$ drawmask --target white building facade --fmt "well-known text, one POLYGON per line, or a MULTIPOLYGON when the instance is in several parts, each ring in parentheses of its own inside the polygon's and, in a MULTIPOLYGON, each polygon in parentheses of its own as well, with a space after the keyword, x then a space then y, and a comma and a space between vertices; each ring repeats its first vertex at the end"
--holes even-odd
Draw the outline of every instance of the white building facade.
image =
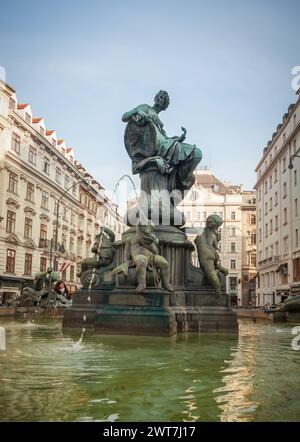
POLYGON ((35 273, 46 270, 54 263, 54 253, 62 277, 71 291, 75 291, 79 282, 76 276, 80 261, 91 254, 90 250, 101 225, 107 225, 114 230, 118 239, 125 228, 116 206, 106 197, 103 187, 85 169, 74 157, 73 149, 67 146, 64 140, 58 138, 55 131, 47 129, 43 118, 34 118, 30 105, 18 103, 15 91, 8 85, 0 81, 0 291, 6 295, 10 293, 19 294, 25 284, 31 284, 35 273), (59 247, 55 253, 53 249, 56 233, 59 247), (58 224, 56 223, 57 207, 59 202, 58 224))
POLYGON ((300 293, 300 158, 296 157, 300 154, 300 97, 296 103, 290 105, 281 122, 263 151, 263 155, 256 168, 257 180, 255 187, 257 194, 257 239, 258 261, 257 296, 260 305, 282 302, 291 293, 300 293))
MULTIPOLYGON (((242 186, 235 186, 221 181, 214 176, 210 168, 200 168, 195 171, 196 180, 186 197, 178 207, 184 212, 186 220, 185 227, 189 240, 193 242, 197 233, 201 233, 204 227, 208 216, 214 214, 219 215, 223 220, 221 231, 222 238, 219 246, 222 265, 228 269, 229 273, 226 279, 227 291, 231 296, 232 304, 246 307, 255 304, 255 292, 256 256, 256 218, 255 191, 243 191, 242 186)), ((196 252, 194 254, 194 264, 197 264, 196 252)))

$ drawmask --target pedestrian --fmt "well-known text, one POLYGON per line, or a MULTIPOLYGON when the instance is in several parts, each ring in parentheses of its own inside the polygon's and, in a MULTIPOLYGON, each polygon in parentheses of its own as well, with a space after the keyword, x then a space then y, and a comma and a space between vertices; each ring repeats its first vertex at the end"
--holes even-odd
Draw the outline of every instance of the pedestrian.
POLYGON ((63 296, 67 299, 70 300, 71 298, 71 294, 70 294, 66 285, 64 281, 63 280, 59 280, 55 285, 54 287, 54 291, 58 294, 62 295, 63 296))

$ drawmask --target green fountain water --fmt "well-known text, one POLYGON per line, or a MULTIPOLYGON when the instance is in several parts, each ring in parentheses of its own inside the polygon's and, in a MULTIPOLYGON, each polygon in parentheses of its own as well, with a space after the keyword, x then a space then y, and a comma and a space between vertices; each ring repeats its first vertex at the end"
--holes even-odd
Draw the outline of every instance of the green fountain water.
POLYGON ((300 351, 293 350, 291 344, 293 337, 290 326, 255 323, 246 320, 240 321, 240 336, 220 334, 182 335, 171 338, 157 338, 149 337, 84 335, 81 341, 79 335, 63 335, 60 322, 50 321, 37 321, 33 323, 6 319, 0 322, 6 329, 6 351, 0 351, 0 421, 212 421, 269 421, 300 420, 300 402, 299 383, 300 351))

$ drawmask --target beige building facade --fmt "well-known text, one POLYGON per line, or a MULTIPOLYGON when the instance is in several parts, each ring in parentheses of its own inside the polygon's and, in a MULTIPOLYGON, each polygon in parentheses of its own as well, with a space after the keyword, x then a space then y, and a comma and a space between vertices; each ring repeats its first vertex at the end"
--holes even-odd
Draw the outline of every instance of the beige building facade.
POLYGON ((88 173, 82 164, 75 159, 73 149, 67 145, 63 139, 59 139, 55 131, 47 129, 44 119, 35 117, 29 104, 19 104, 14 89, 0 81, 0 292, 19 294, 25 284, 31 284, 35 273, 46 270, 56 261, 57 267, 71 292, 75 291, 79 283, 76 274, 82 259, 91 255, 90 249, 101 225, 107 225, 114 230, 118 240, 125 228, 116 206, 108 199, 101 184, 88 173), (56 253, 54 249, 56 232, 58 247, 56 253), (58 219, 56 224, 57 204, 59 204, 58 219))
POLYGON ((300 155, 300 97, 297 102, 289 106, 288 110, 283 116, 282 121, 278 126, 263 151, 263 155, 256 168, 257 180, 255 187, 257 194, 257 232, 258 268, 257 289, 258 303, 261 305, 281 302, 291 293, 300 293, 300 158, 296 155, 300 155))
MULTIPOLYGON (((231 297, 232 304, 248 307, 255 304, 256 246, 256 204, 254 191, 244 191, 242 186, 235 186, 220 180, 214 176, 212 170, 208 168, 200 168, 195 171, 196 181, 179 207, 184 212, 186 220, 185 228, 189 239, 193 242, 197 233, 202 233, 207 217, 212 214, 217 214, 224 220, 221 229, 222 238, 220 244, 220 256, 222 265, 228 269, 229 273, 226 279, 227 291, 231 297)), ((194 264, 197 264, 197 256, 194 252, 194 264)))

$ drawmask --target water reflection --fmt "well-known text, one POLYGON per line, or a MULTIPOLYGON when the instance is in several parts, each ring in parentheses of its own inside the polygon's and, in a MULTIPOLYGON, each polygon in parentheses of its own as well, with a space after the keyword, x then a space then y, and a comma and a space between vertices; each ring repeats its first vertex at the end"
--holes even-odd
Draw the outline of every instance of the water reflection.
POLYGON ((68 335, 62 334, 60 322, 51 321, 36 321, 30 328, 24 322, 5 320, 7 335, 7 350, 0 353, 0 420, 69 421, 223 421, 284 420, 300 420, 300 396, 296 387, 299 381, 299 352, 292 351, 290 328, 286 326, 277 326, 241 321, 239 337, 224 334, 180 335, 172 338, 113 336, 98 336, 87 332, 68 335))

